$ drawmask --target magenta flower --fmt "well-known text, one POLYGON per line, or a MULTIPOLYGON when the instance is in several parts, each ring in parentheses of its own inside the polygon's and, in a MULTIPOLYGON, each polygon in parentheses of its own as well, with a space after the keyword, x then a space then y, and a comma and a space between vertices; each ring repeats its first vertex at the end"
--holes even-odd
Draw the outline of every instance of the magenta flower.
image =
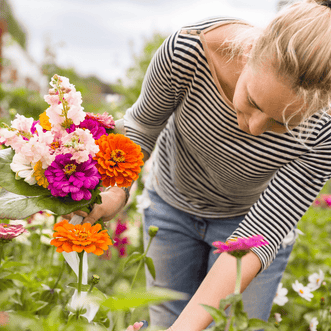
POLYGON ((0 243, 9 241, 15 238, 25 232, 28 232, 21 224, 17 225, 11 224, 7 224, 1 223, 0 226, 0 243))
POLYGON ((106 112, 102 113, 104 114, 100 114, 86 113, 86 115, 85 119, 92 119, 98 121, 104 128, 109 129, 114 129, 115 127, 115 122, 113 119, 113 117, 106 112))
POLYGON ((126 256, 126 247, 129 243, 129 241, 127 237, 122 237, 123 232, 127 230, 127 224, 125 223, 121 223, 121 219, 118 219, 117 222, 115 232, 113 238, 113 242, 114 242, 113 246, 117 249, 120 257, 122 257, 126 256))
POLYGON ((213 246, 214 246, 218 249, 214 251, 215 255, 217 253, 229 252, 228 253, 237 257, 241 257, 249 252, 250 248, 254 247, 258 247, 269 244, 261 235, 257 235, 251 237, 230 239, 224 243, 224 242, 219 241, 213 242, 213 246), (238 252, 241 251, 240 253, 238 252))
POLYGON ((68 133, 74 132, 76 128, 88 129, 91 133, 94 139, 96 140, 100 138, 101 136, 106 134, 106 130, 99 122, 99 121, 92 119, 85 119, 85 120, 81 122, 78 126, 73 124, 67 130, 68 133))
POLYGON ((313 206, 316 207, 328 208, 331 207, 331 194, 321 194, 320 197, 319 197, 313 202, 313 206))
POLYGON ((70 194, 72 199, 76 201, 79 201, 83 199, 87 200, 91 199, 92 195, 90 191, 94 189, 99 183, 101 176, 95 166, 96 162, 90 156, 88 161, 82 163, 78 163, 74 160, 71 160, 72 154, 68 153, 63 155, 57 155, 55 159, 45 172, 45 176, 49 183, 48 188, 53 196, 64 197, 70 194))

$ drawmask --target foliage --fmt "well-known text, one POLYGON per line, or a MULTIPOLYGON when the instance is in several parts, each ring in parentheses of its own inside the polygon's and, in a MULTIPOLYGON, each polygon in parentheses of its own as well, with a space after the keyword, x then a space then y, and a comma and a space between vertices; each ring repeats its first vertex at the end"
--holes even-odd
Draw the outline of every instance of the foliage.
POLYGON ((146 41, 141 56, 134 55, 134 64, 126 71, 127 81, 125 83, 120 79, 113 87, 116 92, 123 96, 123 100, 120 106, 123 110, 128 108, 134 104, 138 98, 140 94, 143 80, 149 64, 153 56, 166 37, 158 33, 155 33, 150 40, 146 41))
POLYGON ((8 125, 14 117, 16 113, 23 115, 27 117, 33 117, 34 119, 38 119, 40 114, 45 111, 48 106, 41 96, 38 92, 29 90, 25 88, 18 88, 5 90, 0 83, 0 94, 1 114, 0 112, 1 121, 6 122, 8 125))
POLYGON ((8 31, 17 42, 24 48, 26 48, 26 33, 23 28, 17 20, 14 15, 11 7, 8 2, 8 0, 0 0, 0 7, 1 9, 0 18, 4 19, 7 24, 7 29, 8 31))

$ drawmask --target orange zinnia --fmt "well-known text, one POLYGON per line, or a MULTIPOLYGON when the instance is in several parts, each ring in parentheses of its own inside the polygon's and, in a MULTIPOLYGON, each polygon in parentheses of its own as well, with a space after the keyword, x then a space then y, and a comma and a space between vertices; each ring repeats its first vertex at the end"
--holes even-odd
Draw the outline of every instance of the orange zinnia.
POLYGON ((96 144, 99 145, 99 151, 94 158, 98 162, 96 166, 102 177, 101 179, 103 186, 107 187, 116 185, 119 187, 127 187, 131 185, 133 180, 138 179, 138 175, 141 170, 141 166, 144 164, 143 159, 143 154, 141 151, 141 147, 133 142, 127 137, 121 134, 110 134, 101 136, 100 139, 96 140, 96 144))
POLYGON ((76 225, 71 224, 66 220, 64 220, 54 225, 54 232, 53 237, 55 238, 51 240, 50 244, 57 247, 56 251, 60 253, 64 251, 68 253, 75 251, 79 253, 84 250, 88 253, 93 253, 97 255, 102 255, 105 250, 107 250, 109 245, 112 245, 112 242, 106 230, 101 231, 101 225, 97 224, 93 226, 89 223, 80 224, 76 225))

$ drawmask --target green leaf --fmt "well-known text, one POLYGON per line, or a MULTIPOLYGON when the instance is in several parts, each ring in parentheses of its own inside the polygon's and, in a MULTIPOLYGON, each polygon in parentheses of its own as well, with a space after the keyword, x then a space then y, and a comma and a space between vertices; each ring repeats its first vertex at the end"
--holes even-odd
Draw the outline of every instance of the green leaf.
POLYGON ((247 331, 254 331, 258 329, 265 329, 265 331, 277 331, 277 328, 271 323, 260 320, 260 319, 253 318, 249 320, 247 331))
POLYGON ((208 305, 202 304, 201 304, 213 318, 217 326, 224 326, 227 320, 227 317, 224 310, 219 310, 214 307, 208 305))
POLYGON ((28 263, 17 262, 11 261, 7 261, 1 265, 3 266, 1 267, 5 268, 20 267, 25 266, 30 264, 28 263))
POLYGON ((143 258, 143 254, 138 252, 133 252, 126 260, 124 266, 124 267, 130 264, 132 264, 139 261, 143 258))
POLYGON ((4 279, 18 280, 19 281, 23 283, 29 283, 30 281, 25 275, 18 273, 14 273, 4 277, 4 279))
POLYGON ((155 281, 155 279, 156 277, 154 264, 152 258, 150 257, 145 257, 145 260, 144 261, 147 266, 149 271, 155 281))
POLYGON ((27 196, 33 196, 50 195, 50 191, 47 189, 40 186, 35 185, 31 185, 26 182, 22 179, 15 179, 15 173, 11 170, 10 165, 12 162, 13 157, 15 153, 11 148, 6 148, 8 149, 0 150, 0 186, 6 190, 13 193, 20 195, 27 196))
POLYGON ((94 200, 100 193, 100 189, 95 189, 92 193, 92 199, 88 200, 74 201, 68 198, 53 197, 48 190, 48 196, 25 196, 12 193, 2 189, 0 192, 0 218, 18 219, 25 218, 42 210, 49 210, 58 215, 68 214, 85 206, 92 204, 94 200))
POLYGON ((103 305, 111 309, 111 311, 121 310, 125 310, 142 306, 146 306, 150 304, 155 304, 167 301, 178 300, 183 300, 187 299, 187 295, 179 292, 166 289, 154 288, 150 290, 140 289, 136 289, 130 292, 119 293, 105 300, 102 304, 103 305))

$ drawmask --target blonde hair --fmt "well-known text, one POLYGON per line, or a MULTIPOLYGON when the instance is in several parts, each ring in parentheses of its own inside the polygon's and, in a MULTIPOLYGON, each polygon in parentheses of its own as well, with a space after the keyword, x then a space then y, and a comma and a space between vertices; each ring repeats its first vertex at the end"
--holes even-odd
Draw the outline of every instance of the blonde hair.
MULTIPOLYGON (((331 8, 320 4, 325 1, 306 0, 302 2, 297 2, 281 10, 269 25, 262 31, 251 26, 247 27, 243 33, 239 33, 233 40, 227 40, 225 43, 232 56, 237 55, 243 55, 248 64, 257 69, 266 64, 271 65, 277 76, 288 82, 299 99, 303 101, 305 112, 301 127, 308 127, 309 117, 316 113, 322 115, 329 109, 331 102, 331 8)), ((289 120, 304 108, 301 108, 289 118, 284 119, 288 126, 289 120)))

